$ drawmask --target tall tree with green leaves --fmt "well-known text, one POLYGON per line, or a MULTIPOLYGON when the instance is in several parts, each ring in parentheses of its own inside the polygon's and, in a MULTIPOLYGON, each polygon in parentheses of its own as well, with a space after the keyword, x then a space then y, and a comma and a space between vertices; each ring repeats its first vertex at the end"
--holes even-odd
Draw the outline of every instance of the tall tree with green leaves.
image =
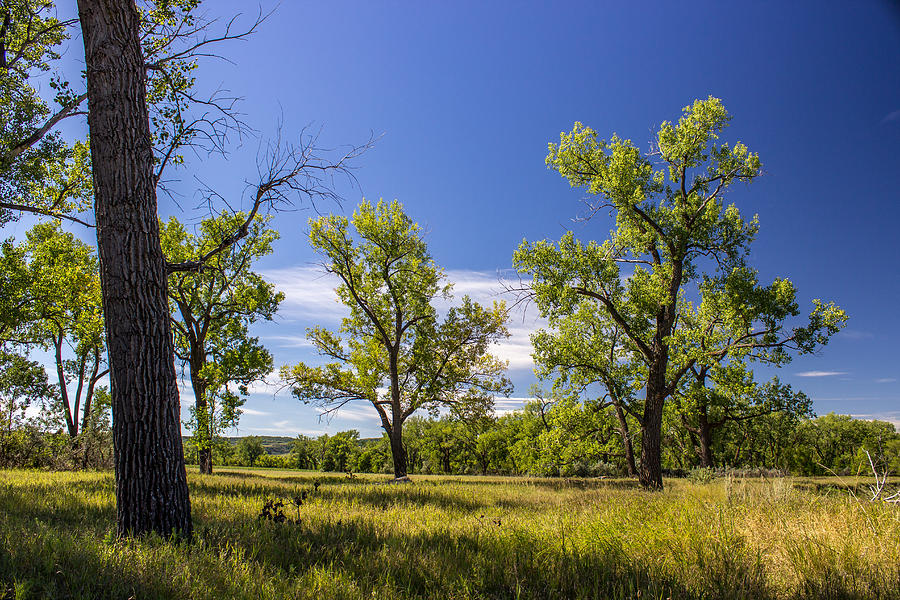
POLYGON ((29 294, 33 299, 31 309, 31 320, 23 329, 21 342, 51 351, 54 357, 61 407, 69 435, 74 438, 90 424, 91 407, 97 385, 107 374, 105 346, 105 335, 101 302, 99 269, 94 249, 70 233, 62 231, 59 220, 37 224, 27 232, 24 246, 27 261, 29 294), (68 388, 74 384, 73 394, 68 388))
MULTIPOLYGON (((252 269, 255 261, 270 254, 278 233, 267 226, 269 219, 258 216, 249 223, 248 235, 225 251, 214 255, 201 271, 172 273, 169 277, 169 297, 175 341, 175 355, 189 373, 195 400, 191 418, 192 443, 196 445, 201 473, 212 473, 212 443, 224 428, 236 426, 241 414, 240 408, 251 384, 264 379, 273 369, 271 354, 249 332, 249 327, 258 320, 272 320, 284 296, 252 269)), ((178 262, 204 255, 220 243, 221 239, 243 223, 247 217, 242 213, 223 213, 217 217, 203 220, 196 235, 191 233, 174 217, 161 224, 160 236, 163 250, 169 262, 178 262)))
POLYGON ((315 402, 333 411, 357 400, 372 403, 390 440, 395 478, 406 477, 408 467, 402 432, 403 423, 417 410, 491 402, 493 393, 508 393, 511 385, 504 375, 506 365, 489 354, 491 344, 509 335, 505 327, 506 311, 502 302, 486 309, 465 296, 440 319, 435 302, 450 299, 451 286, 428 252, 420 227, 404 213, 401 204, 396 201, 374 205, 364 200, 350 219, 340 216, 328 216, 310 221, 310 243, 324 258, 324 269, 339 278, 338 297, 350 310, 337 333, 318 327, 309 329, 307 337, 321 355, 334 361, 319 367, 300 364, 282 369, 282 377, 292 385, 292 392, 302 401, 315 402))
POLYGON ((53 403, 56 398, 54 388, 49 382, 43 365, 17 353, 0 349, 0 465, 11 466, 11 440, 15 429, 25 422, 27 409, 35 403, 53 403))
POLYGON ((843 325, 847 316, 835 305, 815 300, 807 322, 798 326, 788 321, 800 313, 793 284, 781 278, 765 289, 756 283, 756 275, 744 261, 758 229, 756 218, 746 220, 734 204, 726 204, 726 194, 732 184, 751 181, 761 174, 761 160, 739 141, 733 145, 717 141, 731 118, 719 99, 710 97, 686 107, 677 123, 663 121, 649 155, 643 155, 629 140, 613 135, 609 141, 601 140, 593 130, 577 122, 570 133, 562 133, 558 144, 549 144, 548 166, 589 193, 587 219, 607 210, 616 226, 604 243, 581 243, 569 232, 559 241, 522 242, 513 257, 518 272, 532 276, 529 293, 544 316, 555 317, 573 313, 582 301, 592 302, 621 330, 635 359, 646 369, 641 424, 640 482, 647 488, 662 488, 661 439, 664 406, 693 366, 720 361, 725 355, 739 359, 755 352, 761 359, 785 362, 794 353, 808 353, 821 346, 843 325), (688 290, 695 285, 700 289, 698 307, 688 299, 688 290), (719 318, 728 318, 726 326, 720 327, 719 318), (749 299, 753 310, 744 311, 749 299))

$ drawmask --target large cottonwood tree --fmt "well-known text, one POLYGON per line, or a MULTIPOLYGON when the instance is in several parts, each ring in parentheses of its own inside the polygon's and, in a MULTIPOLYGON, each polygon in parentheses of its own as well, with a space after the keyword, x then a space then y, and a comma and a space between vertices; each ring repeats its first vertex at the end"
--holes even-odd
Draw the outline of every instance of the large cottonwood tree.
POLYGON ((191 535, 192 525, 180 427, 180 405, 173 355, 173 343, 167 294, 167 264, 160 244, 152 143, 146 97, 146 72, 140 42, 140 19, 133 2, 118 0, 78 0, 79 14, 85 49, 95 212, 111 382, 118 524, 120 533, 138 534, 150 531, 191 535))
POLYGON ((62 414, 69 434, 74 439, 90 425, 95 389, 107 373, 99 272, 96 255, 92 247, 76 238, 73 234, 61 230, 59 221, 37 223, 27 234, 24 246, 28 277, 26 284, 31 299, 28 320, 20 325, 17 343, 26 346, 38 346, 53 353, 62 414), (70 393, 70 384, 75 389, 70 393))
POLYGON ((739 360, 752 352, 777 362, 789 359, 791 352, 810 352, 824 344, 843 324, 847 316, 833 304, 815 301, 807 322, 799 326, 788 320, 799 315, 795 288, 784 278, 764 289, 744 262, 758 228, 756 218, 746 220, 734 204, 726 204, 726 194, 732 184, 751 181, 761 175, 761 160, 739 141, 733 145, 717 141, 731 119, 720 100, 712 97, 685 107, 678 123, 662 122, 649 155, 644 155, 629 141, 614 135, 609 141, 601 140, 593 130, 577 122, 570 133, 562 133, 558 144, 550 144, 546 163, 576 186, 588 190, 588 219, 606 210, 616 225, 605 243, 581 243, 570 231, 559 241, 522 242, 513 258, 519 272, 533 277, 528 293, 544 315, 552 318, 572 313, 583 300, 595 303, 601 315, 620 328, 634 357, 646 370, 641 422, 640 482, 647 488, 662 488, 661 447, 664 406, 692 368, 731 356, 739 360), (688 297, 691 285, 699 287, 699 305, 695 307, 688 297))
POLYGON ((311 221, 310 243, 324 258, 324 269, 338 278, 337 296, 348 308, 350 315, 343 319, 339 333, 316 327, 308 330, 308 339, 322 356, 332 360, 323 366, 310 366, 303 363, 282 370, 282 377, 292 385, 292 391, 300 400, 318 403, 333 411, 355 400, 372 404, 390 441, 395 478, 407 476, 408 463, 403 441, 403 424, 416 410, 490 403, 495 393, 508 393, 510 385, 504 374, 507 365, 489 354, 491 344, 509 335, 505 327, 506 311, 502 302, 486 309, 464 295, 460 305, 451 307, 441 319, 436 302, 450 299, 450 285, 444 283, 445 276, 428 253, 421 228, 404 213, 399 202, 379 202, 376 206, 364 200, 352 217, 328 216, 311 221))

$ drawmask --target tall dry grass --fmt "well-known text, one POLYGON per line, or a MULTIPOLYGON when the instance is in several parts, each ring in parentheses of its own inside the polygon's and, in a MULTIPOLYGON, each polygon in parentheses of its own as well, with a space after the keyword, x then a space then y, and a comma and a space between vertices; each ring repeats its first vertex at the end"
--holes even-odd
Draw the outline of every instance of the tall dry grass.
POLYGON ((724 479, 703 485, 668 480, 666 492, 648 493, 623 480, 568 480, 462 477, 418 477, 409 485, 384 485, 384 476, 350 478, 311 473, 235 470, 210 476, 190 475, 196 533, 193 540, 167 541, 154 537, 122 541, 114 536, 114 494, 112 474, 0 471, 0 591, 13 598, 656 598, 900 598, 900 509, 855 498, 850 488, 829 481, 724 479), (283 513, 294 522, 278 523, 256 518, 265 500, 312 490, 315 479, 322 485, 298 508, 287 502, 283 513))

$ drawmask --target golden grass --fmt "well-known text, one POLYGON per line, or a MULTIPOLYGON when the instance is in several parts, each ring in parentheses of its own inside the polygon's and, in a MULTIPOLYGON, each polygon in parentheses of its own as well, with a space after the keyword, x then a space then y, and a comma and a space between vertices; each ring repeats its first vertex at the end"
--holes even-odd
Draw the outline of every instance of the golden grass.
POLYGON ((561 480, 529 478, 416 476, 412 485, 385 485, 386 476, 348 477, 305 472, 231 469, 209 476, 189 473, 196 532, 193 541, 172 542, 153 537, 136 540, 115 539, 113 481, 111 473, 50 473, 0 470, 0 593, 11 597, 128 598, 523 598, 900 598, 900 509, 855 498, 851 488, 830 480, 719 480, 703 486, 672 479, 664 492, 647 493, 625 480, 561 480), (256 519, 265 500, 312 489, 315 479, 322 485, 299 509, 287 503, 283 512, 300 523, 277 523, 256 519))

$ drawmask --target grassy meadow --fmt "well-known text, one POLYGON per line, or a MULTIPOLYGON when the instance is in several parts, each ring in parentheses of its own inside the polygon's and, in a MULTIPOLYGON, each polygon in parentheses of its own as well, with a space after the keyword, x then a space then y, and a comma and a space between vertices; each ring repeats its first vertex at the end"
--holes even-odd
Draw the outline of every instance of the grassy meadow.
POLYGON ((386 485, 387 476, 342 476, 308 472, 225 469, 211 476, 189 473, 195 529, 193 540, 118 539, 115 534, 114 482, 111 472, 0 471, 0 598, 349 598, 900 598, 900 507, 866 502, 863 481, 722 479, 704 484, 669 479, 664 493, 644 493, 630 481, 416 476, 411 484, 386 485), (266 499, 283 498, 285 522, 257 518, 266 499), (304 491, 309 495, 299 508, 289 500, 304 491))

